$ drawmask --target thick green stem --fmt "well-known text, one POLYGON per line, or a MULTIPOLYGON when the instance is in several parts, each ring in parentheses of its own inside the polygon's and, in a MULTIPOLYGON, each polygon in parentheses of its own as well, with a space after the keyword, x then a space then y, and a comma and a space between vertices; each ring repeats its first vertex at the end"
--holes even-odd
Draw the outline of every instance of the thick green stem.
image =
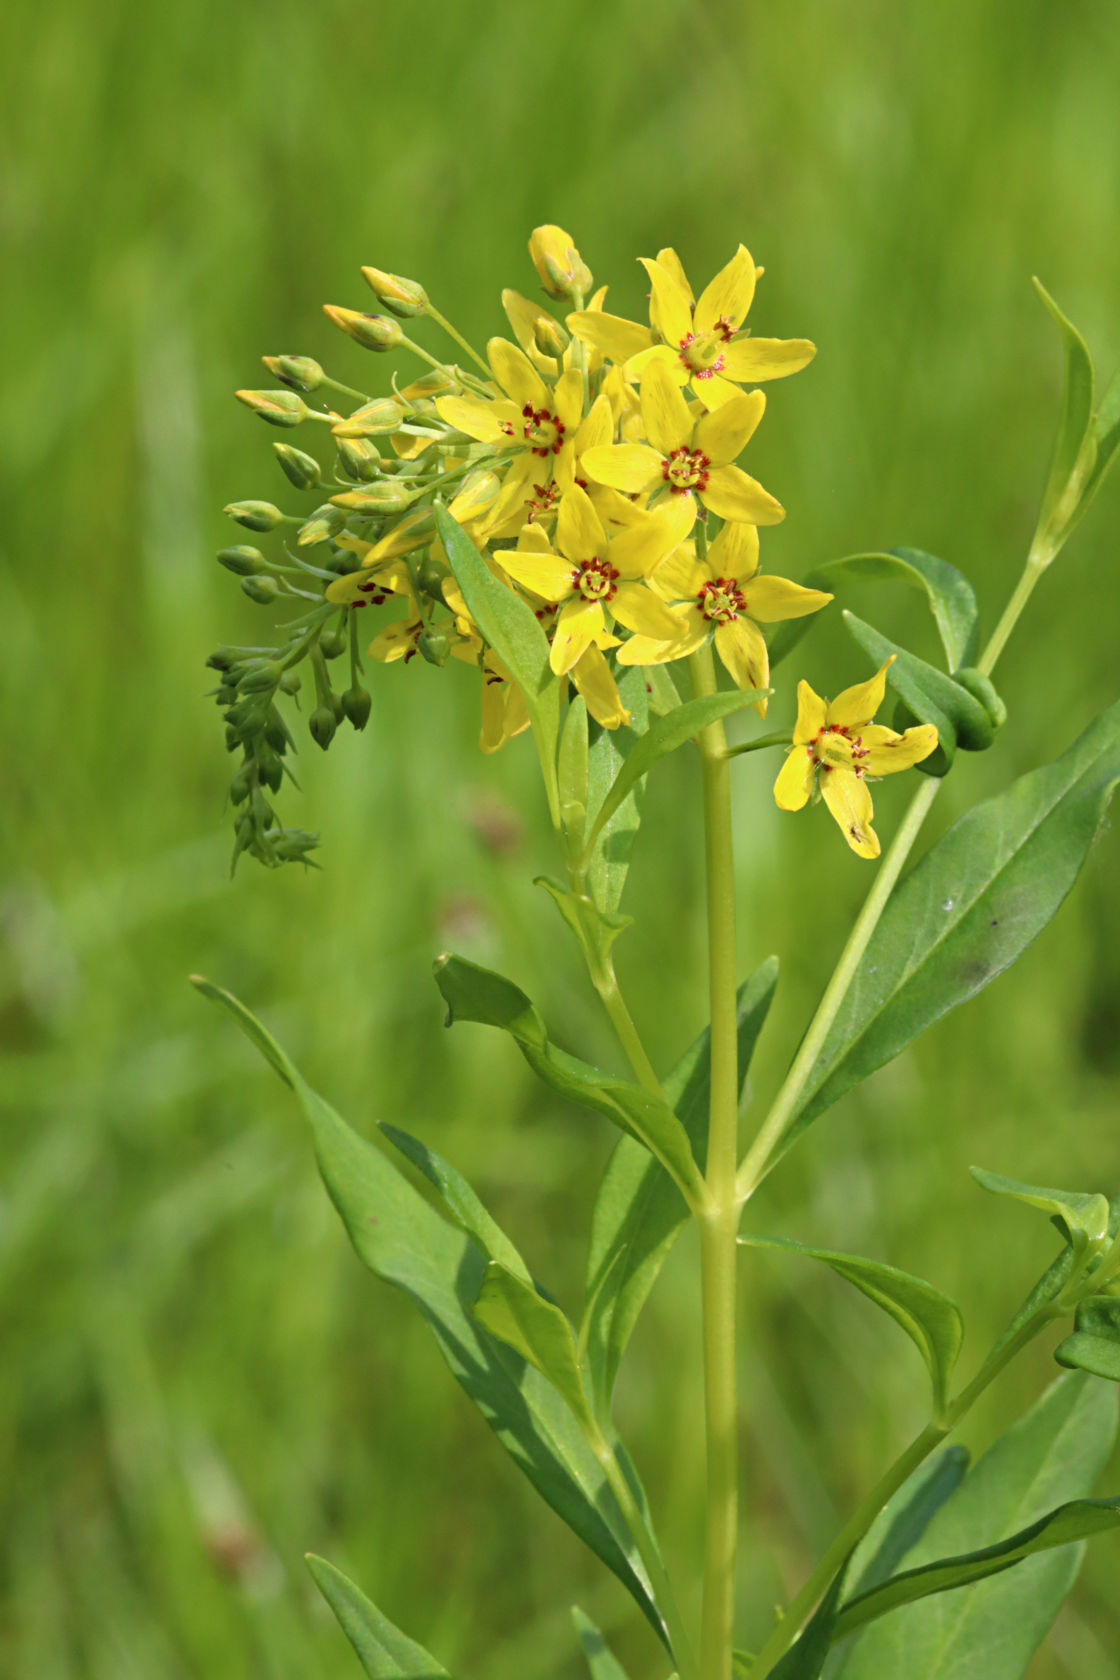
MULTIPOLYGON (((736 1381, 736 1242, 738 1219, 735 1178, 738 1143, 738 1072, 734 864, 730 798, 730 773, 723 725, 717 721, 699 735, 705 825, 710 1012, 710 1111, 706 1176, 708 1203, 700 1215, 706 1438, 706 1528, 700 1663, 701 1680, 731 1680, 738 1514, 738 1431, 736 1381)), ((698 696, 717 691, 710 648, 690 656, 693 691, 698 696)))

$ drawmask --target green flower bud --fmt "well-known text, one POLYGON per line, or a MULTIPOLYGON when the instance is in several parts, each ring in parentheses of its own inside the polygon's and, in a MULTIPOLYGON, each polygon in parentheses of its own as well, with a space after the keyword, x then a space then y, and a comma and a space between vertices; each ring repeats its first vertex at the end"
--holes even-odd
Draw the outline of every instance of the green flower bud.
POLYGON ((306 490, 316 487, 320 483, 321 469, 317 460, 312 456, 289 445, 277 442, 273 446, 279 463, 287 478, 297 489, 306 490))
POLYGON ((300 528, 297 537, 297 546, 312 546, 340 532, 345 526, 345 514, 329 504, 324 504, 315 510, 300 528))
POLYGON ((284 427, 294 427, 303 421, 309 412, 301 398, 291 390, 261 391, 245 389, 235 392, 236 398, 257 413, 260 418, 273 425, 284 427))
POLYGON ((364 266, 361 272, 380 302, 394 314, 403 318, 414 317, 425 313, 428 306, 428 299, 425 289, 418 283, 370 266, 364 266))
POLYGON ((364 438, 354 439, 336 436, 336 445, 341 469, 349 476, 364 482, 371 482, 379 476, 381 457, 375 446, 364 438))
POLYGON ((229 671, 238 661, 242 654, 242 650, 234 647, 223 646, 212 653, 206 661, 206 667, 219 671, 229 671))
POLYGON ((444 666, 450 651, 450 645, 447 638, 441 631, 426 629, 418 636, 416 646, 422 657, 428 662, 436 666, 444 666))
POLYGON ((380 514, 401 512, 408 509, 417 494, 404 484, 394 482, 386 477, 364 489, 341 493, 331 498, 333 507, 361 513, 380 514))
POLYGON ((261 501, 247 501, 227 504, 222 511, 240 524, 253 531, 262 532, 273 530, 285 520, 281 510, 272 503, 261 501))
POLYGON ((398 430, 406 412, 402 404, 393 398, 378 398, 363 406, 348 417, 332 426, 332 433, 335 438, 360 438, 389 434, 398 430))
POLYGON ((280 591, 280 585, 273 576, 245 576, 242 581, 242 589, 248 598, 258 604, 269 604, 275 600, 280 591))
POLYGON ((284 669, 275 661, 261 661, 261 663, 246 672, 239 685, 239 693, 244 694, 262 693, 276 688, 284 669))
POLYGON ((1007 708, 989 678, 974 668, 962 668, 953 673, 953 680, 975 698, 984 710, 986 722, 973 724, 963 719, 958 719, 958 743, 965 751, 984 751, 992 744, 995 734, 1006 722, 1007 708))
POLYGON ((270 708, 265 727, 265 739, 269 746, 283 758, 291 744, 288 732, 281 716, 274 706, 270 708))
POLYGON ((319 649, 327 660, 338 658, 346 649, 347 641, 346 635, 337 630, 327 630, 322 632, 319 638, 319 649))
POLYGON ((228 723, 225 727, 225 740, 226 750, 230 752, 235 751, 240 744, 240 732, 232 725, 228 723))
POLYGON ((415 574, 418 587, 425 595, 444 605, 443 584, 450 574, 447 567, 439 561, 433 559, 430 553, 417 565, 415 574))
POLYGON ((548 356, 561 357, 570 345, 570 336, 562 326, 551 316, 541 312, 536 318, 533 325, 534 344, 541 353, 548 356))
POLYGON ((257 757, 258 776, 272 792, 279 792, 283 781, 283 765, 280 756, 266 745, 258 750, 257 757))
POLYGON ((251 766, 247 764, 241 766, 232 779, 229 786, 229 799, 235 805, 242 804, 249 796, 253 787, 253 778, 251 766))
POLYGON ((400 347, 404 338, 403 331, 397 322, 389 317, 355 311, 338 306, 324 305, 324 312, 332 322, 356 342, 368 349, 378 352, 383 352, 400 347))
POLYGON ((309 729, 313 739, 324 751, 329 747, 336 732, 337 723, 333 706, 320 706, 312 714, 309 720, 309 729))
POLYGON ((275 856, 282 861, 296 861, 309 862, 306 853, 320 844, 318 836, 307 831, 292 829, 284 829, 269 837, 273 842, 275 856))
POLYGON ((313 391, 322 384, 326 376, 320 364, 310 357, 282 355, 261 357, 268 370, 285 385, 297 390, 313 391))
POLYGON ((363 730, 368 721, 371 709, 371 698, 368 692, 359 685, 355 685, 345 691, 341 697, 344 715, 356 730, 363 730))
POLYGON ((292 696, 298 695, 302 686, 302 679, 297 671, 289 669, 281 676, 278 686, 283 693, 292 696))
POLYGON ((241 577, 247 577, 266 569, 268 562, 261 551, 248 545, 238 545, 224 548, 218 552, 217 559, 222 566, 241 577))

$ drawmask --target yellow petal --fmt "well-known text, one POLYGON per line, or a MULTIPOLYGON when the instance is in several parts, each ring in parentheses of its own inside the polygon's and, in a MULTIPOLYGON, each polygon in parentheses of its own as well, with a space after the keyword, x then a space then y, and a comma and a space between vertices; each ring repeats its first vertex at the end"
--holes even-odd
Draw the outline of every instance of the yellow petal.
POLYGON ((571 564, 555 554, 532 553, 514 550, 497 552, 495 558, 504 571, 542 600, 549 602, 562 601, 571 594, 573 589, 571 564))
POLYGON ((634 634, 621 646, 616 656, 618 663, 625 666, 636 666, 665 663, 685 656, 695 651, 707 640, 710 626, 696 608, 682 604, 669 609, 680 625, 679 635, 669 639, 634 634))
POLYGON ((713 412, 740 394, 737 386, 727 379, 716 376, 710 376, 702 379, 695 377, 691 377, 691 389, 706 410, 713 412))
POLYGON ((804 746, 794 745, 789 751, 774 785, 775 800, 780 809, 791 811, 799 810, 807 803, 812 789, 814 777, 814 765, 811 753, 804 746))
POLYGON ((747 611, 753 619, 764 624, 805 616, 820 609, 834 598, 829 593, 803 587, 789 580, 769 575, 756 575, 742 586, 747 605, 747 611))
POLYGON ((724 349, 724 369, 729 378, 737 381, 754 383, 785 377, 803 369, 815 357, 816 347, 810 341, 802 339, 785 340, 750 336, 734 341, 724 349))
POLYGON ((831 769, 822 769, 820 785, 824 801, 838 824, 852 850, 862 857, 872 859, 880 855, 880 843, 871 826, 873 812, 870 792, 864 780, 853 771, 838 767, 831 769))
POLYGON ((656 639, 671 639, 679 630, 679 622, 670 609, 652 590, 641 582, 619 582, 609 603, 609 610, 617 621, 636 633, 656 639))
POLYGON ((798 715, 793 734, 794 745, 805 745, 812 742, 826 726, 827 716, 827 702, 817 694, 804 679, 798 683, 798 715))
POLYGON ((686 532, 682 522, 687 518, 690 529, 695 510, 690 497, 672 497, 660 504, 657 510, 623 531, 611 541, 609 555, 610 562, 626 580, 647 577, 678 546, 686 532))
POLYGON ((587 415, 580 424, 573 440, 574 449, 577 456, 592 448, 609 445, 613 437, 614 421, 612 406, 606 394, 600 394, 587 415))
POLYGON ((651 324, 673 347, 678 346, 692 331, 692 300, 688 290, 670 269, 664 268, 655 260, 640 259, 648 274, 651 282, 650 316, 651 324))
MULTIPOLYGON (((759 541, 757 528, 754 524, 732 520, 723 525, 709 548, 707 562, 711 578, 721 577, 734 579, 742 586, 756 574, 759 561, 759 541)), ((753 618, 760 616, 752 611, 753 618)))
POLYGON ((695 310, 695 329, 698 334, 709 332, 720 320, 733 330, 739 329, 748 312, 755 292, 756 270, 752 258, 744 246, 740 245, 734 257, 712 280, 701 295, 695 310))
POLYGON ((487 344, 487 356, 495 379, 519 410, 528 404, 536 409, 551 407, 548 389, 540 375, 521 349, 504 338, 494 337, 487 344))
POLYGON ((550 666, 558 676, 570 671, 605 626, 603 610, 599 602, 576 596, 565 602, 560 612, 551 649, 550 666))
POLYGON ((678 254, 672 247, 666 247, 657 253, 657 262, 672 275, 691 302, 693 296, 692 289, 678 254))
POLYGON ((589 713, 605 728, 614 729, 630 721, 630 714, 624 706, 609 665, 596 645, 590 644, 570 671, 571 680, 586 702, 589 713))
POLYGON ((423 622, 417 619, 403 619, 388 625, 376 636, 367 649, 368 656, 381 662, 390 663, 406 657, 415 652, 416 638, 423 629, 423 622))
POLYGON ((735 466, 726 465, 712 469, 706 488, 701 493, 701 499, 709 509, 722 518, 759 525, 771 525, 781 522, 785 516, 784 508, 758 483, 735 466))
POLYGON ((641 374, 641 414, 650 444, 665 457, 687 444, 692 438, 693 421, 679 384, 662 357, 648 361, 641 374))
POLYGON ((479 441, 491 443, 507 443, 511 441, 502 424, 514 424, 520 417, 518 408, 506 401, 488 401, 475 397, 441 397, 436 400, 436 408, 441 418, 456 429, 479 441))
MULTIPOLYGON (((740 617, 717 625, 714 638, 716 650, 723 664, 738 687, 743 690, 768 687, 769 667, 766 644, 761 633, 749 619, 740 617)), ((765 716, 766 701, 762 700, 755 703, 759 716, 765 716)))
POLYGON ((717 467, 728 464, 736 459, 757 428, 765 409, 765 394, 759 391, 748 393, 736 391, 733 397, 714 411, 704 414, 696 424, 694 443, 717 467))
POLYGON ((662 457, 657 451, 644 444, 632 443, 591 448, 582 454, 581 463, 587 477, 628 494, 643 493, 662 481, 662 457))
POLYGON ((690 544, 683 544, 658 565, 652 576, 652 581, 662 597, 668 600, 686 600, 694 602, 702 586, 711 579, 708 567, 698 562, 690 544))
POLYGON ((576 337, 620 365, 654 343, 648 327, 605 312, 588 310, 573 312, 566 317, 566 324, 576 337))
POLYGON ((605 558, 608 540, 592 504, 585 491, 576 485, 561 497, 557 522, 556 535, 557 546, 566 557, 577 563, 597 556, 605 558))
POLYGON ((373 545, 364 558, 364 564, 373 565, 411 551, 427 542, 433 530, 433 519, 429 509, 418 509, 408 513, 373 545))
POLYGON ((651 347, 630 358, 625 365, 625 374, 628 379, 640 378, 649 364, 655 361, 663 362, 677 384, 683 386, 689 383, 690 373, 676 350, 664 344, 656 344, 651 347))
POLYGON ((874 676, 863 683, 852 686, 843 691, 828 705, 826 723, 848 729, 857 729, 869 723, 884 700, 886 681, 886 674, 896 655, 891 655, 874 676))
POLYGON ((554 388, 550 405, 551 410, 568 431, 572 432, 579 426, 583 404, 583 377, 577 369, 570 369, 561 375, 554 388))
POLYGON ((909 728, 902 735, 881 725, 869 725, 861 731, 859 745, 867 753, 861 764, 868 774, 878 777, 909 768, 929 756, 938 745, 938 733, 935 726, 926 724, 909 728))

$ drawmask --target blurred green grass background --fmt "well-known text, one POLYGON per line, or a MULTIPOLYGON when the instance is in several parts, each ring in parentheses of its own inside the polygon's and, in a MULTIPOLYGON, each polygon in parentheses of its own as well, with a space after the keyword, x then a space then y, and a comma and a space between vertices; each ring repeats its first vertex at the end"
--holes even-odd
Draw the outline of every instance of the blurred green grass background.
MULTIPOLYGON (((0 1030, 5 1109, 0 1264, 6 1371, 0 1402, 4 1577, 0 1672, 24 1680, 351 1677, 357 1666, 302 1569, 303 1550, 325 1552, 459 1674, 578 1674, 566 1607, 576 1599, 606 1628, 636 1677, 661 1667, 625 1596, 529 1492, 448 1377, 416 1316, 351 1257, 286 1096, 184 979, 198 968, 249 999, 360 1129, 383 1117, 422 1135, 465 1170, 562 1300, 575 1305, 589 1202, 610 1142, 605 1126, 542 1095, 510 1048, 469 1028, 445 1035, 428 961, 449 945, 510 972, 540 1000, 561 1037, 616 1065, 560 925, 529 879, 553 862, 525 742, 488 761, 474 753, 477 693, 466 672, 378 670, 371 727, 321 756, 305 739, 286 819, 324 832, 323 873, 227 871, 226 766, 202 660, 217 642, 256 639, 263 617, 213 563, 228 499, 282 496, 267 433, 231 400, 234 386, 262 384, 261 352, 307 352, 361 381, 382 373, 320 316, 323 300, 364 307, 363 261, 418 276, 476 340, 501 329, 500 286, 534 290, 524 239, 544 219, 569 226, 620 313, 641 309, 639 256, 672 242, 701 280, 743 239, 766 266, 755 330, 816 339, 818 362, 773 396, 751 467, 790 510, 763 546, 766 565, 795 578, 823 558, 901 542, 944 554, 975 578, 989 628, 1019 570, 1043 476, 1060 386, 1059 346, 1028 282, 1036 271, 1084 331, 1108 375, 1120 350, 1120 11, 1096 0, 899 6, 886 0, 622 0, 518 5, 341 5, 13 1, 3 70, 1 596, 6 747, 0 1030)), ((1050 1252, 1046 1231, 1024 1213, 986 1204, 966 1176, 970 1160, 1045 1182, 1116 1189, 1120 955, 1114 836, 1105 836, 1058 921, 1013 972, 835 1110, 758 1199, 760 1227, 881 1255, 958 1295, 978 1357, 1050 1252)), ((844 1285, 761 1260, 744 1269, 743 1446, 752 1526, 741 1557, 745 1643, 919 1419, 924 1383, 908 1348, 844 1285)), ((1111 484, 1040 591, 999 672, 1012 714, 998 750, 955 771, 938 821, 1067 744, 1116 691, 1118 501, 1111 484)), ((868 877, 818 812, 780 819, 762 765, 737 769, 744 968, 777 949, 785 969, 756 1084, 778 1077, 868 877)), ((695 771, 681 754, 652 786, 619 961, 637 1019, 667 1062, 700 1026, 699 843, 695 771)), ((679 1571, 700 1537, 694 1254, 682 1243, 636 1337, 618 1408, 679 1571)), ((1031 1680, 1109 1680, 1120 1640, 1116 1541, 1099 1542, 1031 1680)), ((964 1433, 979 1448, 1031 1400, 1054 1369, 1044 1347, 1021 1362, 964 1433)), ((864 670, 835 620, 810 643, 805 671, 828 691, 864 670)), ((870 609, 885 629, 926 647, 920 607, 882 595, 870 609)), ((887 785, 877 799, 886 832, 906 791, 887 785)))

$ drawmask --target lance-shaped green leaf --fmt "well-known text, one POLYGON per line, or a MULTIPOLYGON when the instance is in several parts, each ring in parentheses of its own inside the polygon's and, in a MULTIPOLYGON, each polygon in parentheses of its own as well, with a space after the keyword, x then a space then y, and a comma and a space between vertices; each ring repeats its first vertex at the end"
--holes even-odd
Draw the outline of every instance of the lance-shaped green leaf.
POLYGON ((474 1239, 487 1258, 497 1262, 531 1284, 531 1275, 516 1247, 497 1224, 463 1175, 435 1151, 408 1133, 385 1122, 379 1122, 379 1130, 410 1162, 420 1170, 437 1191, 456 1223, 474 1239))
POLYGON ((628 1680, 626 1672, 610 1650, 600 1630, 578 1607, 574 1606, 572 1610, 573 1623, 593 1680, 628 1680))
POLYGON ((578 1419, 589 1420, 591 1415, 583 1386, 572 1328, 560 1308, 540 1294, 532 1284, 493 1260, 487 1265, 472 1314, 491 1333, 516 1351, 553 1384, 578 1419))
MULTIPOLYGON (((1077 1258, 1072 1244, 1068 1241, 1032 1288, 993 1349, 992 1356, 999 1353, 1018 1333, 1026 1323, 1056 1300, 1069 1280, 1077 1258)), ((1111 1199, 1109 1217, 1109 1235, 1114 1238, 1120 1230, 1120 1193, 1111 1199)))
POLYGON ((417 1304, 450 1369, 507 1451, 544 1499, 625 1584, 660 1637, 668 1642, 647 1576, 613 1494, 572 1413, 548 1381, 479 1324, 471 1312, 487 1263, 472 1237, 441 1218, 382 1151, 354 1132, 306 1081, 263 1027, 235 997, 197 976, 194 983, 210 999, 222 1004, 296 1095, 311 1130, 320 1172, 360 1259, 381 1279, 401 1289, 417 1304))
POLYGON ((840 1603, 851 1561, 850 1555, 834 1578, 814 1614, 795 1643, 771 1670, 768 1680, 818 1680, 823 1673, 830 1649, 836 1637, 837 1618, 840 1612, 840 1603))
POLYGON ((1045 1212, 1058 1222, 1078 1251, 1089 1245, 1098 1245, 1108 1236, 1110 1213, 1109 1201, 1102 1194, 1065 1191, 1029 1185, 975 1166, 969 1169, 973 1177, 981 1187, 995 1194, 1005 1195, 1045 1212))
POLYGON ((931 767, 927 773, 944 774, 951 764, 958 746, 966 750, 980 750, 990 744, 995 732, 995 722, 979 699, 963 684, 899 646, 847 610, 842 615, 848 631, 878 667, 893 657, 886 681, 917 719, 934 725, 938 731, 938 748, 923 764, 931 767))
POLYGON ((465 532, 445 508, 436 508, 436 525, 452 570, 479 631, 522 691, 532 725, 554 823, 560 822, 556 769, 559 728, 560 686, 549 664, 549 643, 532 608, 493 574, 465 532))
POLYGON ((1055 1361, 1068 1368, 1079 1369, 1113 1382, 1120 1382, 1120 1298, 1097 1296, 1086 1299, 1078 1305, 1075 1316, 1075 1330, 1055 1350, 1055 1361))
POLYGON ((585 848, 588 855, 602 829, 657 761, 695 737, 705 728, 747 705, 762 699, 772 691, 767 690, 737 690, 701 696, 685 702, 654 721, 645 733, 639 736, 623 761, 593 820, 585 848))
POLYGON ((1076 508, 1076 501, 1093 462, 1082 454, 1088 441, 1088 456, 1096 453, 1089 435, 1094 401, 1094 378, 1091 358, 1082 337, 1036 277, 1035 290, 1060 331, 1065 352, 1065 386, 1062 409, 1050 470, 1038 520, 1038 533, 1042 535, 1052 528, 1054 536, 1063 535, 1076 508), (1074 486, 1072 500, 1068 494, 1075 469, 1079 469, 1080 484, 1074 486))
MULTIPOLYGON (((640 825, 644 783, 639 782, 601 829, 592 848, 587 873, 587 887, 594 904, 606 914, 618 911, 640 825)), ((628 755, 647 728, 649 711, 645 668, 629 667, 618 679, 619 696, 630 715, 630 723, 612 731, 598 726, 590 733, 588 811, 597 811, 628 755)))
POLYGON ((899 1574, 885 1583, 848 1601, 837 1619, 834 1637, 840 1638, 895 1609, 931 1595, 954 1590, 999 1573, 1040 1552, 1046 1552, 1120 1527, 1120 1498, 1109 1500, 1076 1500, 1061 1506, 1002 1542, 956 1557, 944 1558, 925 1566, 899 1574))
POLYGON ((1092 461, 1076 511, 1067 528, 1067 534, 1083 515, 1100 485, 1120 444, 1120 371, 1111 380, 1092 423, 1091 431, 1094 446, 1092 461))
POLYGON ((589 780, 589 743, 587 706, 582 696, 575 696, 570 703, 561 734, 558 761, 558 779, 561 820, 572 845, 579 848, 586 823, 589 780))
MULTIPOLYGON (((906 1558, 909 1572, 997 1545, 1048 1515, 1057 1505, 1087 1498, 1110 1455, 1116 1428, 1116 1391, 1077 1372, 1060 1377, 1029 1412, 993 1445, 934 1517, 918 1546, 906 1558)), ((859 1630, 842 1669, 843 1680, 894 1680, 1020 1680, 1076 1576, 1084 1547, 1077 1542, 1041 1552, 998 1574, 951 1592, 941 1592, 905 1605, 859 1630)))
POLYGON ((402 1633, 342 1572, 321 1557, 308 1553, 306 1560, 314 1580, 330 1606, 370 1680, 448 1680, 447 1671, 422 1647, 402 1633))
POLYGON ((539 1078, 557 1092, 601 1114, 645 1145, 663 1164, 687 1198, 701 1194, 701 1182, 683 1126, 668 1105, 639 1086, 611 1076, 556 1047, 548 1037, 543 1021, 526 995, 510 981, 464 959, 448 955, 437 960, 434 971, 437 983, 448 1006, 448 1026, 457 1020, 474 1021, 508 1031, 539 1078))
MULTIPOLYGON (((622 1356, 640 1313, 666 1257, 689 1217, 679 1191, 664 1169, 633 1138, 621 1138, 604 1171, 593 1213, 586 1279, 587 1302, 580 1334, 597 1409, 605 1415, 622 1356)), ((699 1169, 705 1166, 710 1092, 710 1032, 705 1028, 663 1083, 664 1093, 685 1130, 699 1169)), ((777 984, 778 960, 771 956, 738 989, 738 1066, 741 1090, 777 984)))
POLYGON ((1008 790, 973 807, 934 845, 891 896, 806 1083, 801 1110, 785 1138, 786 1147, 838 1098, 897 1054, 950 1009, 969 998, 1006 969, 1047 925, 1073 884, 1094 839, 1120 773, 1120 706, 1118 702, 1096 719, 1061 759, 1019 778, 1008 790))
MULTIPOLYGON (((897 547, 886 551, 862 553, 841 558, 813 569, 803 580, 805 585, 838 594, 848 586, 875 582, 900 582, 923 593, 934 617, 950 670, 970 665, 976 653, 978 609, 973 587, 957 568, 933 555, 909 547, 897 547)), ((770 649, 771 668, 789 653, 811 626, 811 619, 787 620, 776 633, 770 649)))
POLYGON ((738 1238, 741 1245, 796 1253, 823 1262, 853 1285, 897 1322, 918 1348, 930 1374, 935 1415, 942 1412, 948 1400, 948 1382, 958 1357, 963 1337, 963 1324, 959 1308, 950 1298, 925 1281, 886 1264, 858 1256, 810 1247, 790 1239, 745 1235, 738 1238))

